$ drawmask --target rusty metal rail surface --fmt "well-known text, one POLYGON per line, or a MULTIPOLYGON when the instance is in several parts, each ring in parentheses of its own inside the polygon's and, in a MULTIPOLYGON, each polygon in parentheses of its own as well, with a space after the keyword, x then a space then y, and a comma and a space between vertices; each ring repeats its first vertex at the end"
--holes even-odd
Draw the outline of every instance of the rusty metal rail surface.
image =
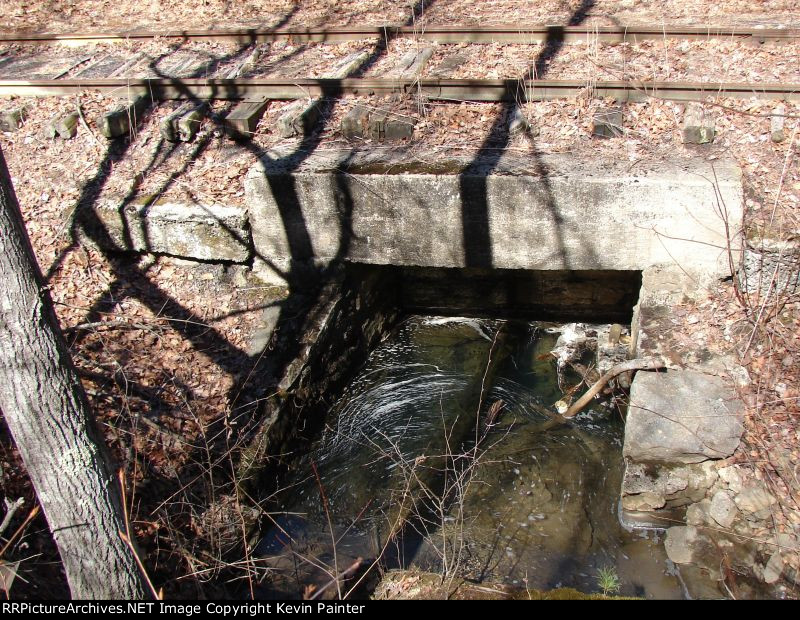
POLYGON ((800 84, 630 81, 541 80, 487 79, 422 79, 414 80, 350 78, 336 79, 247 78, 243 79, 205 78, 120 78, 116 79, 62 80, 0 80, 0 96, 65 96, 88 90, 95 90, 118 97, 130 97, 147 92, 156 100, 214 99, 227 100, 253 100, 262 99, 287 100, 321 96, 412 94, 433 100, 472 101, 537 101, 567 98, 590 94, 594 97, 609 97, 619 101, 637 101, 652 97, 680 101, 703 100, 710 96, 733 98, 796 101, 800 100, 800 84))
POLYGON ((556 40, 568 43, 586 41, 609 42, 634 42, 647 40, 724 38, 738 40, 748 40, 758 44, 787 42, 800 39, 800 29, 736 28, 714 27, 668 27, 614 26, 610 27, 545 25, 541 26, 497 26, 477 27, 437 26, 411 27, 389 25, 324 29, 320 28, 282 28, 278 29, 250 28, 215 30, 162 30, 158 31, 136 30, 115 32, 68 33, 64 34, 8 32, 0 34, 0 43, 60 43, 71 44, 144 40, 162 38, 204 41, 229 41, 245 44, 279 41, 308 42, 337 42, 358 40, 368 38, 411 38, 442 43, 537 43, 556 40))

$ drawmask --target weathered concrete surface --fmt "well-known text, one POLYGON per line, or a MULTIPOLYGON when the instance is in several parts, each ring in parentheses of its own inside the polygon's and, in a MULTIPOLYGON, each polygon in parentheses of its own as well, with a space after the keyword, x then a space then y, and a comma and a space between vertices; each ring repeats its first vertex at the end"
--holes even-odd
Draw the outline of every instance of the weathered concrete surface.
MULTIPOLYGON (((547 156, 540 165, 532 159, 510 154, 490 164, 416 154, 412 157, 399 148, 394 154, 364 153, 354 150, 318 152, 302 160, 285 150, 272 152, 251 168, 244 182, 256 250, 283 270, 293 262, 344 260, 367 263, 443 267, 485 267, 539 270, 641 270, 656 264, 678 264, 700 282, 730 275, 725 252, 725 229, 717 211, 710 167, 699 160, 676 163, 640 162, 633 168, 626 162, 599 162, 574 156, 547 156)), ((741 220, 741 172, 731 164, 714 162, 720 190, 733 222, 741 220)))
POLYGON ((743 253, 738 275, 741 289, 750 295, 755 296, 761 303, 769 297, 773 300, 777 297, 792 295, 800 289, 800 242, 795 239, 788 241, 781 241, 763 238, 764 239, 748 239, 743 253))
POLYGON ((686 370, 676 370, 663 373, 638 372, 631 387, 630 406, 627 418, 623 453, 629 459, 636 462, 693 463, 730 456, 738 446, 743 432, 743 405, 720 378, 686 370))
POLYGON ((123 207, 117 202, 106 202, 95 208, 95 213, 111 239, 111 249, 115 250, 160 253, 192 259, 214 261, 245 262, 251 255, 251 239, 246 209, 221 205, 207 206, 196 204, 158 203, 151 204, 133 203, 123 207))
POLYGON ((724 352, 719 343, 709 340, 704 334, 698 318, 687 315, 684 305, 705 292, 676 265, 662 265, 647 268, 642 273, 642 285, 639 295, 639 301, 635 308, 631 328, 632 335, 630 356, 636 358, 654 357, 662 359, 670 369, 684 369, 724 378, 734 385, 744 387, 750 383, 749 375, 733 352, 724 352))

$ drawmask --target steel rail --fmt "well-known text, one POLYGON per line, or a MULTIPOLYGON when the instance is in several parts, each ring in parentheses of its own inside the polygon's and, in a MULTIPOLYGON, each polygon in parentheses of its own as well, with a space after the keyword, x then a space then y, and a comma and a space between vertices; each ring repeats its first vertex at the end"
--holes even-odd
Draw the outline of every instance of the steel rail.
POLYGON ((800 84, 631 81, 541 80, 489 79, 422 79, 416 80, 347 78, 343 79, 301 79, 279 78, 275 79, 173 78, 120 78, 81 80, 0 80, 0 96, 64 96, 87 90, 97 90, 109 95, 128 98, 143 93, 150 93, 155 100, 216 99, 223 100, 287 100, 321 96, 334 98, 346 95, 387 95, 397 93, 409 93, 433 100, 472 101, 536 101, 571 98, 587 94, 602 98, 609 97, 621 102, 644 100, 651 97, 680 101, 703 100, 710 96, 745 99, 800 101, 800 84))
POLYGON ((570 42, 596 41, 601 42, 633 42, 650 40, 679 39, 699 40, 713 37, 750 41, 758 44, 787 42, 800 39, 800 29, 737 28, 723 27, 665 27, 623 26, 601 27, 588 25, 571 27, 554 25, 532 26, 521 25, 476 27, 436 26, 412 27, 388 25, 376 26, 332 28, 246 28, 215 30, 163 30, 155 31, 141 30, 58 34, 14 32, 0 33, 0 43, 53 43, 76 44, 146 40, 161 38, 185 40, 230 41, 242 44, 263 43, 277 41, 310 42, 337 42, 358 40, 368 38, 411 38, 442 43, 538 43, 555 40, 570 42))

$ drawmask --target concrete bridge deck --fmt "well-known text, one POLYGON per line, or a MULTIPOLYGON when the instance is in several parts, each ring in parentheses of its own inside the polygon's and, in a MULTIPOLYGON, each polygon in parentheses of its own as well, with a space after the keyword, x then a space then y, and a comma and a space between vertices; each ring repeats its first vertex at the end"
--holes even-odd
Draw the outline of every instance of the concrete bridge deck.
POLYGON ((599 161, 570 154, 549 156, 509 154, 470 161, 396 152, 329 151, 303 156, 273 152, 251 168, 244 181, 255 252, 266 279, 278 282, 298 263, 340 260, 364 263, 438 267, 470 267, 539 270, 643 270, 656 264, 674 264, 698 283, 730 275, 727 251, 729 236, 738 252, 737 235, 742 216, 741 171, 729 163, 694 161, 599 161))

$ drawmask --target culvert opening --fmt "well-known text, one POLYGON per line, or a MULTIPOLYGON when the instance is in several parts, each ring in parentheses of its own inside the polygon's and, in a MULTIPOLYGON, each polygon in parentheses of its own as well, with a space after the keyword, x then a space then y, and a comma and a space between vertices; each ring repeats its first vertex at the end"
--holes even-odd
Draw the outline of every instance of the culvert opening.
MULTIPOLYGON (((348 269, 346 288, 371 283, 382 291, 379 303, 385 314, 386 296, 398 317, 317 422, 307 426, 306 441, 288 462, 288 470, 255 553, 270 569, 264 596, 298 597, 310 587, 323 598, 368 594, 388 568, 414 568, 473 581, 542 590, 568 586, 584 592, 600 592, 603 570, 618 580, 622 594, 666 598, 682 595, 677 579, 667 573, 666 556, 656 539, 622 529, 618 517, 622 462, 623 421, 615 404, 597 402, 567 424, 555 418, 557 402, 580 394, 584 376, 597 362, 591 339, 608 337, 608 322, 629 324, 641 281, 640 272, 530 272, 352 266, 348 269)), ((624 326, 619 347, 626 348, 624 326)), ((373 298, 361 290, 359 299, 373 298)))
POLYGON ((415 267, 391 267, 379 269, 397 283, 397 305, 407 314, 452 315, 565 322, 574 321, 630 324, 633 308, 637 302, 641 285, 641 271, 615 271, 607 270, 573 271, 564 270, 538 271, 495 269, 435 269, 415 267))

